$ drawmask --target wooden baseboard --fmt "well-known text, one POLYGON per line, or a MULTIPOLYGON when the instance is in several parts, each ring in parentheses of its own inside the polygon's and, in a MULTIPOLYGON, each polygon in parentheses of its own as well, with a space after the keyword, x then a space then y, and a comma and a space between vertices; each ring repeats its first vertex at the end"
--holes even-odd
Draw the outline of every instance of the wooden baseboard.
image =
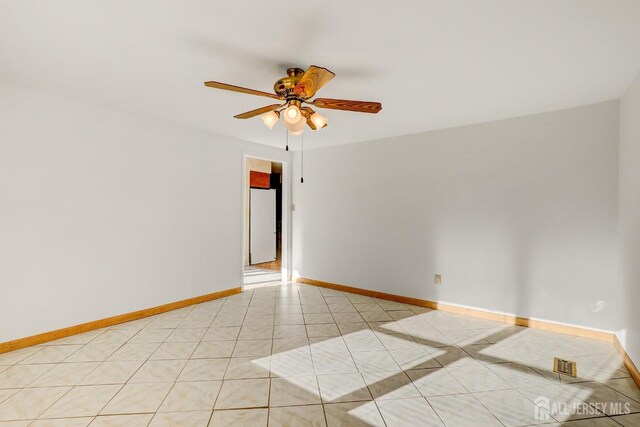
POLYGON ((613 344, 617 351, 621 356, 624 360, 625 365, 634 381, 640 389, 640 372, 630 357, 627 353, 618 339, 616 335, 614 335, 613 344))
POLYGON ((624 349, 614 333, 536 320, 499 313, 463 307, 398 295, 343 285, 305 278, 297 278, 298 282, 321 287, 358 294, 376 298, 388 300, 459 314, 521 326, 545 330, 576 336, 604 341, 612 343, 621 356, 635 383, 640 387, 640 372, 624 349))
POLYGON ((458 306, 381 292, 326 282, 305 278, 298 278, 297 281, 308 284, 352 293, 419 306, 452 313, 466 315, 484 319, 507 323, 515 325, 540 329, 609 342, 613 342, 613 334, 609 332, 590 329, 555 323, 536 320, 499 313, 458 306))
POLYGON ((11 341, 0 343, 0 354, 35 345, 98 329, 115 325, 174 310, 228 296, 242 292, 242 289, 239 287, 191 298, 154 307, 111 317, 56 330, 11 341))

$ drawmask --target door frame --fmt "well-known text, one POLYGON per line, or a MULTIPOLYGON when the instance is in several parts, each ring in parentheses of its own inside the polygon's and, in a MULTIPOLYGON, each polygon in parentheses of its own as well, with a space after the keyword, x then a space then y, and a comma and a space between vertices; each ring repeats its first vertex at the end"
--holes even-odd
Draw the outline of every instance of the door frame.
POLYGON ((242 280, 242 288, 244 289, 245 246, 248 236, 245 231, 245 222, 251 219, 246 217, 247 213, 247 198, 251 195, 247 194, 250 190, 247 180, 247 162, 248 158, 263 160, 282 164, 282 225, 281 230, 282 234, 281 239, 281 281, 290 281, 292 276, 291 269, 291 255, 290 251, 291 239, 291 194, 292 184, 290 174, 290 165, 289 161, 285 160, 248 152, 243 150, 242 157, 242 181, 241 226, 241 234, 242 238, 240 264, 240 269, 242 280))
MULTIPOLYGON (((249 220, 248 224, 249 236, 248 240, 249 250, 249 265, 254 265, 253 254, 253 243, 252 238, 254 234, 253 225, 257 217, 254 217, 254 196, 258 198, 259 192, 269 192, 273 199, 273 208, 276 209, 273 213, 273 222, 270 226, 274 227, 270 230, 270 236, 273 240, 273 246, 269 245, 273 250, 273 253, 270 252, 269 256, 276 256, 273 260, 277 260, 277 220, 276 215, 277 209, 277 189, 268 188, 252 188, 250 186, 248 190, 250 194, 249 199, 249 220)), ((269 262, 267 261, 263 261, 259 263, 269 262)), ((245 257, 246 255, 246 247, 245 249, 245 257)), ((268 212, 271 209, 267 209, 268 212)))

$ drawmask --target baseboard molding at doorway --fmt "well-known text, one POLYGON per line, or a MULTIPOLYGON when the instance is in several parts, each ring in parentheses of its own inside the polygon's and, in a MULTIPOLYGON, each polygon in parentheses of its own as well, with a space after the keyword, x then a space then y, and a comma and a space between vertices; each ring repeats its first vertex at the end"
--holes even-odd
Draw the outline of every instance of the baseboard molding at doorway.
POLYGON ((240 293, 242 292, 242 288, 239 287, 195 297, 141 310, 81 324, 35 335, 11 341, 0 343, 0 354, 31 346, 40 344, 106 327, 113 326, 118 324, 135 320, 194 305, 240 293))
POLYGON ((640 389, 640 373, 634 363, 624 349, 614 333, 610 332, 532 319, 489 311, 475 309, 393 294, 327 282, 306 278, 299 278, 295 280, 301 283, 382 299, 463 315, 506 323, 513 325, 538 329, 608 342, 612 344, 623 359, 628 371, 636 384, 640 389))

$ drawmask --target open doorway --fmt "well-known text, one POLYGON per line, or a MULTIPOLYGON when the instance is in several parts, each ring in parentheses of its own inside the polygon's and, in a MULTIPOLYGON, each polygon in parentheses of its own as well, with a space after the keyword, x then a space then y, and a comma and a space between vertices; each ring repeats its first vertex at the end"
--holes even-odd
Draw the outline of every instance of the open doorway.
POLYGON ((283 256, 285 243, 283 238, 285 226, 283 211, 283 185, 284 181, 283 164, 279 162, 251 157, 245 157, 245 181, 244 256, 244 284, 249 284, 279 281, 286 272, 283 268, 283 256))

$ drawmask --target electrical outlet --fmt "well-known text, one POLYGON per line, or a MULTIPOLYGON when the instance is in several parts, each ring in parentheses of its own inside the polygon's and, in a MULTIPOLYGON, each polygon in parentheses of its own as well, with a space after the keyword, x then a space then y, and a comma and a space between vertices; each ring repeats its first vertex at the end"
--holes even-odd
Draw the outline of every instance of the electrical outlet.
POLYGON ((441 274, 435 274, 434 279, 434 284, 437 285, 441 285, 442 281, 442 277, 441 274))

